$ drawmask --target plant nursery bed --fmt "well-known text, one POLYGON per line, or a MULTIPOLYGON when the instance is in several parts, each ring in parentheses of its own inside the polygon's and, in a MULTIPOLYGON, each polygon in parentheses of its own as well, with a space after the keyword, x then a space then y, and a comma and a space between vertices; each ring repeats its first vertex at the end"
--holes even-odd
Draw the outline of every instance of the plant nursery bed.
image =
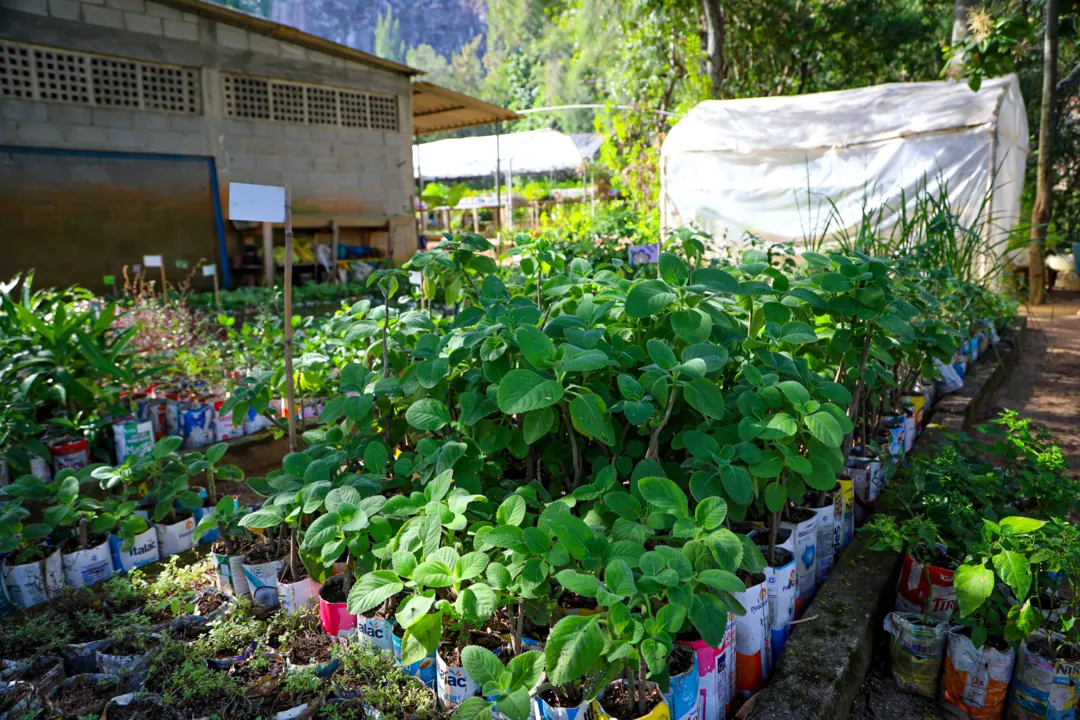
MULTIPOLYGON (((859 533, 843 555, 784 647, 784 652, 768 686, 748 702, 738 715, 749 720, 844 720, 861 708, 881 705, 865 696, 875 685, 866 679, 883 676, 890 686, 889 718, 926 718, 915 709, 934 703, 898 690, 888 671, 888 654, 875 654, 875 644, 883 638, 882 623, 886 614, 892 610, 902 558, 900 552, 868 550, 866 534, 859 533), (905 698, 912 698, 908 708, 905 698)), ((998 353, 983 355, 966 376, 962 403, 950 395, 938 402, 932 420, 912 452, 919 453, 931 452, 943 431, 958 432, 976 417, 968 412, 968 405, 982 406, 999 386, 1006 382, 1022 351, 1026 323, 1004 330, 998 353)), ((853 715, 861 718, 881 715, 853 715)))

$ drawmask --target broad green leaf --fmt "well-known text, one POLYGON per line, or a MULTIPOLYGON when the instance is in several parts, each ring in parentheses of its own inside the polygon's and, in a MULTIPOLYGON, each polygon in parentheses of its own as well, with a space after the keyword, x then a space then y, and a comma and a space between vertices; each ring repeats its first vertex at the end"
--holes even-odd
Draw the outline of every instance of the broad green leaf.
POLYGON ((999 523, 1003 533, 1007 535, 1025 535, 1035 531, 1046 525, 1046 521, 1020 516, 1011 516, 1001 519, 999 523))
POLYGON ((954 583, 961 617, 968 617, 981 606, 994 590, 994 572, 980 563, 979 565, 960 565, 955 572, 954 583))
POLYGON ((814 438, 828 447, 839 448, 843 441, 843 433, 839 424, 828 412, 820 411, 803 418, 803 422, 814 438))
POLYGON ((571 418, 576 429, 580 432, 609 446, 614 445, 616 438, 610 415, 602 398, 597 395, 591 394, 575 396, 571 401, 569 406, 571 418))
POLYGON ((496 515, 496 521, 501 525, 519 526, 524 519, 526 514, 526 501, 519 495, 509 495, 501 504, 497 510, 496 515))
POLYGON ((684 492, 671 479, 660 477, 648 477, 640 480, 638 484, 638 488, 645 500, 657 510, 674 515, 678 518, 684 519, 689 517, 688 501, 684 492))
POLYGON ((628 317, 636 319, 642 319, 657 315, 677 299, 676 294, 671 292, 666 284, 659 280, 647 280, 633 287, 627 296, 625 303, 625 312, 628 317))
POLYGON ((646 343, 647 350, 650 357, 656 365, 665 370, 670 370, 678 364, 678 360, 669 346, 665 342, 651 337, 646 343))
POLYGON ((525 414, 523 429, 524 438, 527 444, 531 445, 546 435, 553 427, 555 420, 555 412, 552 408, 548 407, 542 409, 530 411, 525 414))
POLYGON ((424 398, 411 404, 406 411, 405 417, 410 426, 418 430, 432 432, 440 429, 451 421, 449 412, 445 404, 433 398, 424 398))
MULTIPOLYGON (((556 685, 564 685, 581 677, 599 661, 605 645, 605 638, 597 617, 593 616, 567 616, 556 623, 551 630, 544 650, 549 681, 556 685)), ((724 641, 722 633, 717 643, 724 641)))
POLYGON ((534 372, 522 368, 506 373, 499 385, 497 399, 500 410, 507 414, 517 414, 545 408, 555 404, 563 397, 564 389, 557 381, 546 379, 534 372))
POLYGON ((689 277, 689 270, 683 260, 671 253, 667 252, 661 252, 659 258, 659 271, 662 278, 668 285, 677 286, 681 286, 686 284, 689 277))
POLYGON ((715 383, 705 379, 697 379, 692 381, 684 387, 684 396, 689 405, 707 417, 720 420, 724 414, 724 407, 723 396, 715 383))
POLYGON ((670 317, 671 326, 676 336, 684 342, 691 345, 705 342, 711 336, 713 325, 711 317, 706 313, 696 308, 674 311, 670 317))
POLYGON ((498 682, 499 678, 504 671, 503 663, 488 649, 474 645, 470 645, 461 650, 462 665, 472 680, 482 686, 487 683, 498 682))
POLYGON ((991 557, 997 575, 1012 589, 1018 600, 1022 601, 1026 598, 1032 582, 1032 576, 1030 564, 1026 557, 1017 552, 1009 550, 1002 550, 991 557))
POLYGON ((550 338, 542 331, 530 325, 519 327, 516 333, 517 341, 526 359, 534 366, 541 369, 547 368, 554 362, 556 349, 550 338))

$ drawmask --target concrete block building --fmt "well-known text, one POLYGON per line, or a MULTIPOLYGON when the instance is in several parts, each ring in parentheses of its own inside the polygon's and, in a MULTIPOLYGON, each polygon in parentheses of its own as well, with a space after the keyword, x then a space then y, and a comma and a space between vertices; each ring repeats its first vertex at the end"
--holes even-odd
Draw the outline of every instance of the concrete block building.
POLYGON ((241 229, 226 218, 229 181, 290 186, 298 234, 324 240, 335 225, 343 245, 367 245, 374 255, 401 261, 416 251, 412 154, 412 69, 262 19, 198 0, 0 0, 0 212, 5 219, 0 264, 0 280, 33 267, 39 283, 62 286, 77 283, 101 290, 104 276, 119 276, 122 266, 139 264, 144 254, 163 254, 170 282, 184 276, 175 261, 193 264, 201 258, 224 265, 241 254, 241 229))

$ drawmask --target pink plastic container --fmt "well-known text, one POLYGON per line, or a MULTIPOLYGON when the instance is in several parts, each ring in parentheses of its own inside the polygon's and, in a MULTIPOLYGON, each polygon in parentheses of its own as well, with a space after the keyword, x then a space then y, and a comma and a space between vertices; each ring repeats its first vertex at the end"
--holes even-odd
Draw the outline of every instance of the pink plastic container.
POLYGON ((347 612, 347 603, 343 602, 333 603, 324 599, 323 594, 327 588, 326 584, 319 590, 319 613, 322 626, 327 633, 336 637, 349 634, 357 628, 357 617, 347 612))

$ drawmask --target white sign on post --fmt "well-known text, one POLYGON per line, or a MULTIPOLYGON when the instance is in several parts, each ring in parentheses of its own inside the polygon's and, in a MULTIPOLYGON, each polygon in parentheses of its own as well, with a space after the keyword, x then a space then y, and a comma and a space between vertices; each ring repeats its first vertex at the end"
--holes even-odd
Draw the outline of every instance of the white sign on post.
POLYGON ((410 271, 409 276, 410 284, 418 287, 422 286, 422 275, 420 271, 410 271))
POLYGON ((229 187, 229 220, 236 220, 262 222, 285 222, 285 188, 281 187, 230 182, 229 187))
POLYGON ((143 255, 143 264, 148 268, 162 267, 163 264, 162 255, 143 255))
POLYGON ((207 264, 202 266, 202 275, 205 277, 214 277, 216 274, 216 264, 207 264))

